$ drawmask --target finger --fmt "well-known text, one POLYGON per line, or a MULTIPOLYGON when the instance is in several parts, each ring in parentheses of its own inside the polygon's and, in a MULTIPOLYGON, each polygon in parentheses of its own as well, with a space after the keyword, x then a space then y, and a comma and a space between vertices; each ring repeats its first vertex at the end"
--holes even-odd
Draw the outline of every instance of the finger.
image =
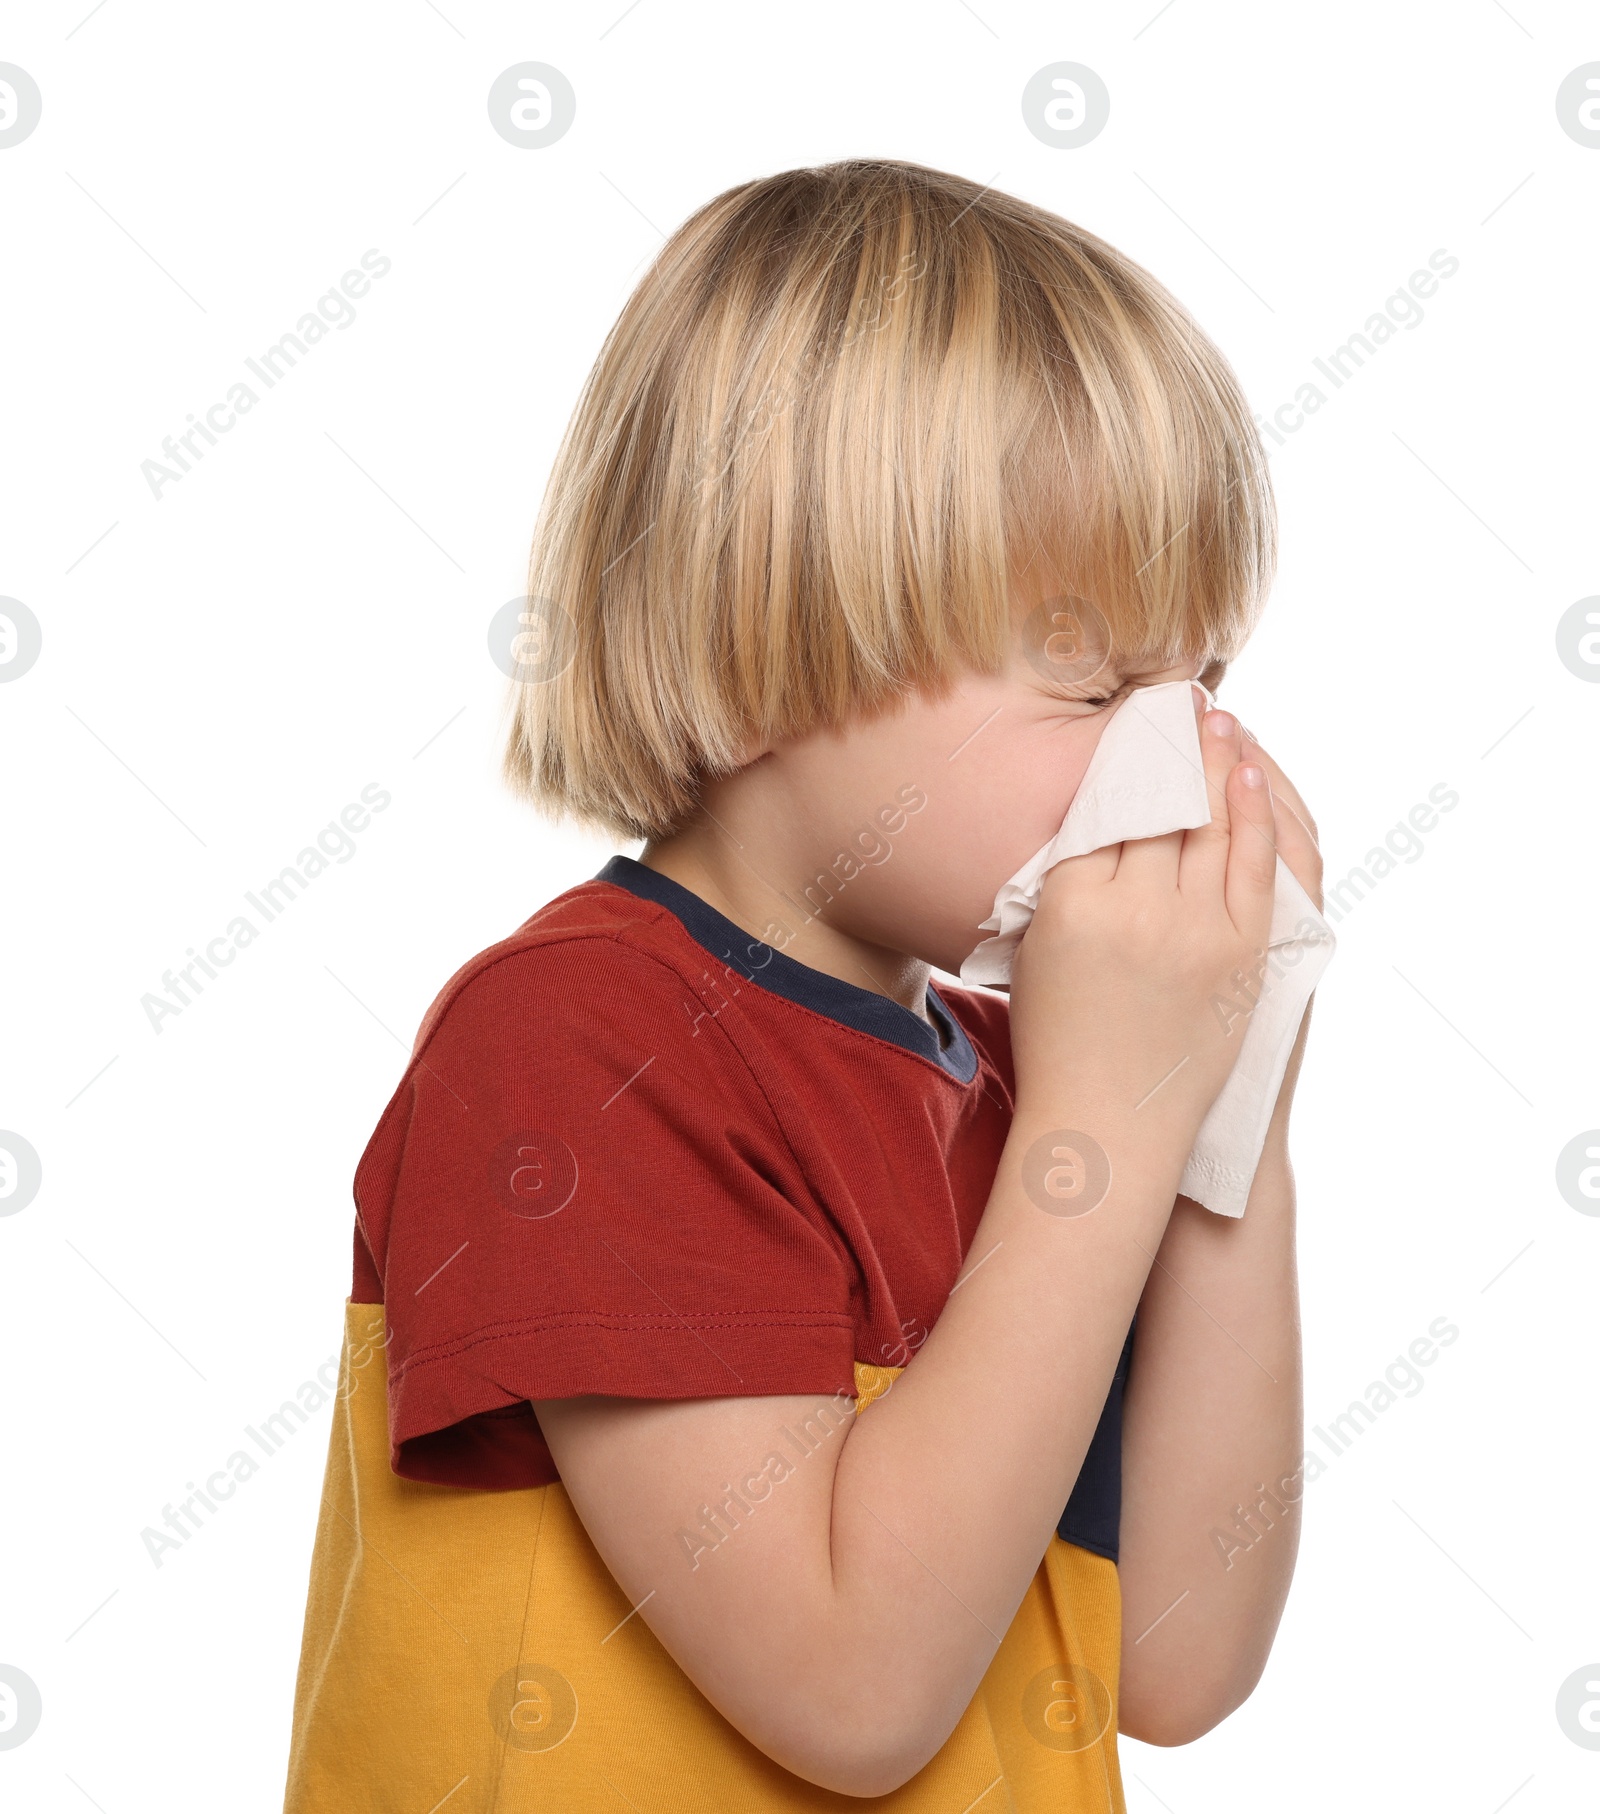
POLYGON ((1241 759, 1243 731, 1238 719, 1225 709, 1217 708, 1202 712, 1199 725, 1202 760, 1213 824, 1226 829, 1230 822, 1228 777, 1241 759))
POLYGON ((1081 855, 1064 859, 1050 868, 1041 880, 1040 905, 1047 894, 1060 895, 1080 888, 1102 885, 1112 880, 1116 874, 1121 848, 1120 844, 1111 844, 1081 855))
POLYGON ((1222 710, 1207 710, 1200 715, 1199 739, 1210 817, 1208 824, 1189 833, 1184 843, 1179 882, 1185 890, 1220 885, 1226 869, 1230 829, 1228 778, 1239 761, 1242 744, 1242 728, 1232 714, 1222 710))
POLYGON ((1242 762, 1231 774, 1228 785, 1231 825, 1226 882, 1227 907, 1237 929, 1257 946, 1265 946, 1270 932, 1277 859, 1274 813, 1269 780, 1262 764, 1242 762))
POLYGON ((1298 791, 1274 759, 1249 732, 1244 731, 1244 759, 1257 762, 1266 769, 1274 798, 1280 810, 1280 825, 1285 808, 1292 814, 1313 846, 1319 844, 1318 830, 1314 819, 1298 791))
POLYGON ((1316 906, 1321 909, 1323 864, 1315 826, 1296 791, 1273 760, 1246 732, 1244 743, 1245 759, 1260 763, 1266 770, 1274 801, 1277 852, 1316 906))
POLYGON ((1185 833, 1176 831, 1145 838, 1125 840, 1121 845, 1116 874, 1118 879, 1132 879, 1143 885, 1177 890, 1180 883, 1180 863, 1185 833))

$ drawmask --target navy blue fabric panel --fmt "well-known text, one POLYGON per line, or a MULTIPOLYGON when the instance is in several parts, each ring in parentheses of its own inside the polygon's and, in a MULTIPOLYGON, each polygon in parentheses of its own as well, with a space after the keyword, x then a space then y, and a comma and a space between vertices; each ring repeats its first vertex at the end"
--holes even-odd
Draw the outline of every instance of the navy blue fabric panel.
POLYGON ((926 992, 927 1007, 936 1027, 890 998, 803 965, 749 934, 681 884, 633 859, 619 855, 610 859, 592 879, 614 884, 670 910, 709 954, 759 986, 837 1021, 905 1048, 935 1063, 962 1084, 970 1082, 978 1070, 977 1054, 965 1032, 929 983, 926 992))
POLYGON ((1072 1492, 1057 1528, 1058 1537, 1114 1561, 1118 1561, 1122 1478, 1121 1458, 1123 1397, 1134 1345, 1135 1318, 1127 1334, 1100 1418, 1072 1492))

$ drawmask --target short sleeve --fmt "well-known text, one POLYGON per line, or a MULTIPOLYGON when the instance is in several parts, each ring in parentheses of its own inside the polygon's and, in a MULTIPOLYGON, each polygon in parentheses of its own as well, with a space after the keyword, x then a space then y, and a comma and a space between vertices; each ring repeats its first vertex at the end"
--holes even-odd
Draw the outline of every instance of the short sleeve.
POLYGON ((847 1249, 801 1173, 775 1108, 709 1002, 673 965, 614 938, 589 936, 523 947, 487 960, 443 996, 356 1172, 358 1276, 380 1281, 386 1311, 392 1467, 411 1478, 494 1487, 537 1485, 557 1477, 528 1400, 592 1394, 668 1398, 852 1391, 855 1333, 847 1249))

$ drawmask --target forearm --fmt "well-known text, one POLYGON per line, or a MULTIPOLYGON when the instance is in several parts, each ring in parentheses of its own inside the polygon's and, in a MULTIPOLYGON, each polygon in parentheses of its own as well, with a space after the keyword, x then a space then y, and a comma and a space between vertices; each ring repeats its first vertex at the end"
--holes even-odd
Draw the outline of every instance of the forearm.
POLYGON ((966 1706, 1040 1564, 1093 1434, 1128 1326, 1165 1230, 1186 1153, 1185 1124, 1073 1097, 1042 1107, 1022 1104, 961 1282, 911 1368, 849 1434, 835 1477, 832 1529, 836 1654, 855 1658, 887 1723, 921 1735, 930 1755, 966 1706), (1097 1128, 1111 1153, 1115 1186, 1105 1201, 1085 1215, 1052 1213, 1023 1179, 1023 1159, 1041 1134, 1086 1123, 1097 1128), (886 1692, 903 1697, 902 1707, 884 1706, 886 1692))
POLYGON ((536 1408, 574 1507, 623 1592, 711 1702, 770 1757, 812 1781, 855 1795, 881 1795, 907 1780, 938 1751, 970 1702, 1038 1569, 1079 1471, 1154 1252, 1160 1247, 1198 1115, 1128 1110, 1141 1092, 1095 1079, 1020 1105, 960 1279, 912 1365, 858 1417, 836 1398, 758 1397, 674 1401, 542 1400, 536 1408), (1114 1190, 1084 1214, 1062 1214, 1025 1161, 1041 1134, 1089 1125, 1112 1158, 1114 1190), (720 1506, 734 1482, 760 1501, 726 1513, 735 1528, 706 1563, 689 1535, 707 1506, 720 1506), (807 1459, 783 1470, 781 1489, 759 1494, 749 1469, 804 1427, 807 1459))
POLYGON ((1134 1364, 1125 1401, 1121 1573, 1124 1608, 1121 1718, 1124 1731, 1157 1743, 1186 1743, 1214 1725, 1247 1698, 1264 1667, 1288 1591, 1298 1548, 1303 1450, 1302 1377, 1295 1255, 1295 1196, 1284 1128, 1275 1122, 1241 1220, 1225 1219, 1180 1198, 1159 1249, 1140 1308, 1134 1364))

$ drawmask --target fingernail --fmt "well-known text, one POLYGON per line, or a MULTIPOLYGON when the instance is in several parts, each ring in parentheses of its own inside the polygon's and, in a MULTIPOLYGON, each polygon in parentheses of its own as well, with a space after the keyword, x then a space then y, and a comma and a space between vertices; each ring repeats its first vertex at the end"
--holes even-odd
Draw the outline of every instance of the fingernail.
POLYGON ((1235 720, 1231 714, 1225 711, 1217 710, 1208 714, 1207 723, 1212 734, 1225 738, 1231 736, 1235 729, 1235 720))
POLYGON ((1251 788, 1260 788, 1264 782, 1264 772, 1261 767, 1253 764, 1243 764, 1240 768, 1240 776, 1244 785, 1251 788))

